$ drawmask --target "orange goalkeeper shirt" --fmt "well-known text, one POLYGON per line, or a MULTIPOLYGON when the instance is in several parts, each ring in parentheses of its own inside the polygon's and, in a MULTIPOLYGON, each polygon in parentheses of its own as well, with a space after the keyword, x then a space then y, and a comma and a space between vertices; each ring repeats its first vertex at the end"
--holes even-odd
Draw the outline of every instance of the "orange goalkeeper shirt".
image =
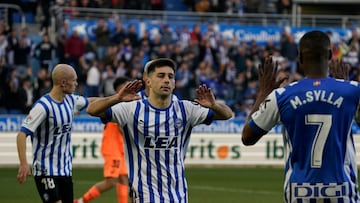
POLYGON ((118 125, 118 124, 111 122, 107 122, 109 123, 106 123, 104 128, 102 142, 101 148, 101 152, 103 156, 124 156, 124 155, 123 135, 121 130, 118 125))

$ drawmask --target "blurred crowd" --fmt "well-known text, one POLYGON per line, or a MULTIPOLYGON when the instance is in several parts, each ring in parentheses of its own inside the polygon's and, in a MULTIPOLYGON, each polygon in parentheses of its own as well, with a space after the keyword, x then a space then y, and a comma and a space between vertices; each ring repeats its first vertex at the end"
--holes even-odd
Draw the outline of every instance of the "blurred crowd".
MULTIPOLYGON (((185 26, 175 30, 166 25, 162 26, 158 35, 152 36, 146 31, 138 34, 133 24, 124 27, 121 19, 116 19, 115 27, 111 30, 107 24, 107 19, 98 19, 95 31, 95 40, 91 42, 87 36, 80 36, 75 29, 69 34, 69 24, 66 20, 58 29, 53 42, 48 33, 43 33, 41 41, 36 43, 32 41, 27 28, 10 30, 0 18, 0 114, 26 114, 37 99, 51 89, 51 77, 50 73, 55 63, 67 63, 74 67, 78 75, 78 94, 86 96, 107 96, 114 93, 112 86, 115 77, 126 76, 133 79, 141 79, 144 65, 148 60, 164 57, 172 58, 177 64, 175 94, 182 99, 195 99, 195 87, 201 84, 205 84, 213 90, 217 99, 222 100, 232 107, 236 117, 240 119, 246 118, 256 98, 258 73, 257 68, 263 58, 270 55, 279 63, 279 74, 288 74, 290 82, 298 80, 303 77, 301 70, 299 70, 297 60, 297 46, 293 34, 284 29, 279 44, 269 40, 266 45, 260 45, 255 41, 241 41, 237 38, 224 40, 214 24, 208 23, 206 31, 202 32, 199 24, 194 23, 192 29, 185 26), (34 67, 30 61, 36 60, 40 66, 34 67)), ((355 29, 350 40, 343 39, 340 43, 332 43, 333 57, 340 59, 347 63, 351 64, 350 79, 355 80, 360 80, 359 66, 360 46, 360 39, 355 29)), ((333 33, 327 32, 330 38, 333 33)))

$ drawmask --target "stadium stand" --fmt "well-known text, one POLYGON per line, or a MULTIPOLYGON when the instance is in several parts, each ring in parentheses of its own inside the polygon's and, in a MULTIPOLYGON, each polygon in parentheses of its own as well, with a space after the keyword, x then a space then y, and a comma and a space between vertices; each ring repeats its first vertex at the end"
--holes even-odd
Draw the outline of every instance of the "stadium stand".
MULTIPOLYGON (((214 88, 217 98, 225 101, 231 105, 238 118, 245 118, 256 94, 257 65, 263 56, 271 54, 281 62, 279 69, 290 75, 289 60, 283 54, 290 45, 288 39, 294 36, 295 44, 304 31, 311 29, 320 29, 329 33, 333 42, 335 57, 351 60, 355 64, 352 73, 352 79, 360 78, 356 58, 351 59, 348 53, 353 49, 359 58, 359 43, 354 39, 358 31, 359 15, 324 15, 308 14, 303 10, 297 9, 313 4, 308 1, 293 1, 288 11, 279 13, 277 2, 273 0, 263 1, 264 5, 256 4, 263 9, 253 10, 245 1, 239 1, 245 4, 235 4, 231 1, 220 1, 216 4, 209 4, 209 8, 201 12, 196 10, 196 2, 167 0, 161 1, 162 5, 140 5, 144 10, 133 10, 136 6, 127 1, 123 4, 98 6, 95 1, 90 1, 86 6, 76 1, 54 1, 51 5, 51 25, 44 27, 44 14, 40 8, 50 5, 37 4, 37 11, 35 15, 27 9, 22 9, 29 1, 19 5, 12 19, 16 29, 6 31, 6 24, 0 26, 2 30, 0 38, 0 54, 2 58, 1 75, 0 109, 4 113, 18 112, 25 113, 28 106, 40 95, 49 89, 49 72, 54 64, 60 62, 73 64, 79 71, 79 93, 87 95, 87 85, 93 76, 88 74, 89 68, 98 68, 101 73, 101 83, 97 84, 100 96, 107 94, 105 79, 123 75, 133 78, 141 78, 142 68, 146 61, 158 57, 172 57, 180 66, 177 79, 178 94, 185 99, 192 99, 194 95, 194 87, 202 82, 214 88), (80 53, 80 60, 70 60, 67 47, 71 46, 69 39, 73 35, 75 30, 82 40, 87 37, 90 41, 84 41, 86 50, 80 53), (98 24, 98 19, 104 19, 110 32, 109 38, 105 39, 105 57, 100 60, 98 54, 99 48, 95 30, 98 24), (17 43, 11 44, 20 39, 24 39, 30 48, 27 57, 26 71, 20 72, 15 62, 20 50, 17 43), (40 50, 46 51, 42 37, 45 33, 49 34, 50 42, 56 49, 51 51, 52 62, 45 68, 39 64, 40 50), (33 92, 35 96, 25 103, 11 105, 3 100, 14 94, 14 98, 24 95, 29 95, 33 92), (18 28, 26 27, 29 33, 23 34, 18 28), (30 80, 30 87, 24 87, 22 82, 30 80), (15 92, 4 91, 13 86, 17 87, 15 92), (7 40, 2 45, 1 36, 7 40)), ((301 70, 297 70, 291 74, 292 81, 302 77, 301 70)), ((6 11, 6 6, 0 4, 0 8, 6 11)))

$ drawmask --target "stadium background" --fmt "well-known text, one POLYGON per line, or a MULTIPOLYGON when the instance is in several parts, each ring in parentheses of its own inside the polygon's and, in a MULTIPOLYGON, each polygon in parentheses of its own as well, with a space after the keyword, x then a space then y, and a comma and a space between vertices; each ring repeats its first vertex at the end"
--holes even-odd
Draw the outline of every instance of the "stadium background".
MULTIPOLYGON (((244 147, 240 141, 243 122, 256 94, 256 83, 253 88, 251 83, 256 77, 256 65, 259 61, 258 57, 264 55, 269 41, 273 41, 275 46, 274 50, 281 52, 284 32, 293 35, 296 43, 305 32, 312 29, 319 29, 328 33, 332 41, 336 55, 334 57, 342 58, 352 65, 352 79, 358 80, 359 56, 359 44, 350 44, 355 32, 359 32, 359 0, 337 2, 330 0, 293 0, 291 6, 281 11, 276 8, 277 1, 209 1, 209 7, 199 1, 186 1, 164 0, 162 6, 156 8, 161 10, 153 10, 151 4, 140 4, 148 1, 132 1, 133 5, 125 4, 115 9, 108 7, 97 8, 83 6, 83 1, 79 1, 77 6, 67 7, 75 1, 48 1, 22 0, 20 1, 0 1, 0 6, 1 14, 0 45, 4 45, 1 36, 9 40, 12 32, 6 30, 6 23, 11 23, 11 30, 17 30, 16 37, 28 39, 30 44, 25 64, 8 61, 3 62, 0 69, 0 179, 4 183, 0 191, 0 198, 5 202, 37 202, 36 191, 31 179, 23 188, 16 184, 17 160, 15 137, 24 116, 31 105, 34 99, 26 103, 26 92, 46 92, 48 87, 44 84, 49 78, 38 75, 44 67, 35 52, 36 45, 40 44, 45 33, 44 25, 47 12, 42 7, 48 8, 51 25, 47 29, 51 42, 57 47, 59 34, 71 35, 75 29, 81 37, 88 36, 94 46, 96 42, 95 31, 99 18, 103 18, 112 30, 115 26, 116 19, 120 19, 126 33, 130 25, 134 25, 139 41, 147 31, 151 42, 158 36, 164 36, 164 31, 169 28, 171 32, 171 44, 177 44, 181 28, 186 27, 189 33, 193 31, 195 25, 199 25, 201 36, 207 36, 209 23, 213 25, 218 39, 217 44, 219 61, 224 41, 230 41, 236 49, 242 45, 248 50, 255 48, 257 54, 246 53, 246 59, 251 59, 251 70, 235 67, 237 73, 243 71, 247 74, 246 83, 232 83, 238 78, 229 76, 230 80, 225 80, 226 76, 221 77, 220 70, 213 66, 211 76, 203 80, 214 86, 216 90, 225 89, 225 92, 217 91, 217 98, 229 103, 236 113, 235 118, 227 122, 217 122, 209 126, 200 126, 194 129, 186 160, 188 171, 190 196, 193 202, 281 202, 282 180, 282 172, 284 153, 281 134, 281 126, 277 126, 254 147, 244 147), (31 72, 24 75, 11 74, 21 65, 31 68, 31 72), (19 90, 11 95, 6 91, 13 84, 17 84, 19 90), (229 92, 233 87, 244 93, 239 97, 233 96, 229 92), (356 55, 347 59, 352 45, 356 48, 356 55), (346 51, 341 53, 343 40, 348 45, 346 51), (61 32, 66 24, 70 27, 65 33, 61 32), (31 88, 24 85, 29 79, 31 88), (25 37, 21 30, 27 30, 25 37), (259 4, 253 7, 254 2, 259 4)), ((82 111, 75 120, 73 138, 75 193, 79 194, 92 184, 101 179, 102 159, 99 152, 102 125, 97 119, 86 116, 82 111)), ((55 49, 47 69, 51 70, 53 64, 62 61, 55 49)), ((8 58, 14 47, 0 47, 1 58, 8 58)), ((355 135, 357 152, 360 151, 359 127, 354 124, 353 131, 355 135)), ((149 54, 148 58, 136 61, 141 68, 147 59, 162 55, 154 51, 154 55, 149 54)), ((111 80, 107 75, 105 66, 100 65, 102 81, 111 80)), ((88 94, 86 80, 82 80, 79 94, 88 94)), ((189 84, 179 94, 191 99, 193 95, 184 94, 194 87, 189 84)), ((97 202, 114 201, 114 194, 110 193, 97 202)), ((99 96, 106 95, 104 84, 99 84, 99 96)), ((284 70, 290 72, 285 57, 280 55, 277 59, 284 60, 284 70)), ((202 77, 195 72, 200 67, 191 63, 193 72, 197 79, 202 77)), ((293 80, 301 78, 301 70, 295 70, 293 80)), ((132 76, 140 77, 142 69, 138 69, 132 76)), ((28 141, 28 156, 31 161, 31 147, 28 141)), ((179 54, 184 58, 179 61, 180 65, 187 54, 179 54)), ((85 62, 92 66, 91 59, 85 62)), ((360 155, 357 155, 358 163, 360 163, 360 155)), ((94 7, 97 1, 91 1, 94 7)), ((168 50, 175 47, 169 45, 168 50)), ((200 79, 192 82, 200 83, 200 79)), ((137 67, 126 67, 130 69, 137 67)))

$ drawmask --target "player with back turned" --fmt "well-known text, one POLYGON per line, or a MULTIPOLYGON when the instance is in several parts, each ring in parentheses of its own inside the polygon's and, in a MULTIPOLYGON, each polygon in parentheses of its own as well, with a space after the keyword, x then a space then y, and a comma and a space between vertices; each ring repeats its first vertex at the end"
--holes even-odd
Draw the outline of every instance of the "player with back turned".
MULTIPOLYGON (((253 145, 277 124, 282 123, 285 129, 284 138, 284 143, 286 150, 286 161, 284 179, 284 201, 288 203, 292 202, 311 203, 344 203, 359 202, 357 168, 354 143, 351 128, 354 118, 359 124, 360 120, 359 108, 360 104, 360 86, 358 82, 329 78, 329 61, 332 55, 329 37, 321 31, 310 31, 300 39, 298 56, 300 67, 304 72, 305 78, 284 87, 278 87, 282 80, 276 82, 276 67, 271 58, 266 58, 264 64, 259 66, 259 91, 255 104, 243 129, 242 142, 246 145, 253 145)), ((336 67, 340 69, 345 67, 341 64, 336 67)))

